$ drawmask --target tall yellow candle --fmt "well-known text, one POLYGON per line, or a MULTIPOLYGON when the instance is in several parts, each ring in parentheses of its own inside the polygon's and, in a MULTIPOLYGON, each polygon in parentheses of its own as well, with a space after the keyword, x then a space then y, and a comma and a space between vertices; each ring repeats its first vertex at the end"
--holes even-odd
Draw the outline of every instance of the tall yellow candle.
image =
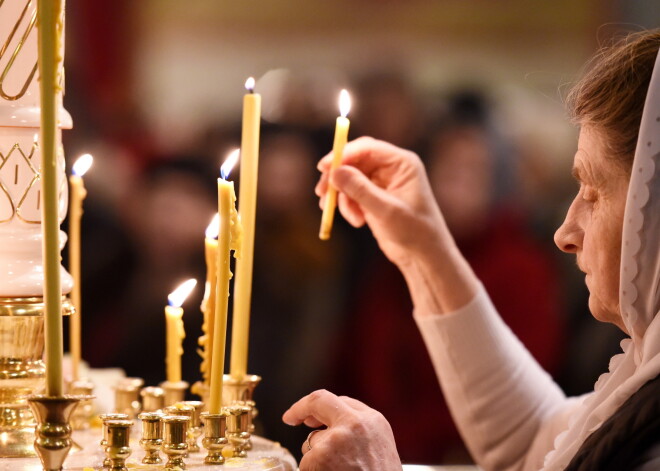
POLYGON ((202 348, 201 353, 203 360, 201 366, 201 370, 204 382, 208 385, 210 380, 212 343, 214 332, 215 306, 216 293, 218 236, 219 228, 219 216, 217 212, 213 219, 207 228, 205 235, 205 257, 207 270, 207 274, 205 292, 201 307, 204 317, 204 322, 203 326, 204 336, 200 338, 199 343, 202 348))
POLYGON ((239 213, 243 230, 242 244, 243 248, 242 255, 236 265, 236 279, 234 285, 234 295, 232 337, 230 365, 230 375, 240 381, 247 373, 247 368, 252 282, 258 174, 261 101, 261 96, 254 93, 254 78, 249 78, 245 85, 249 93, 244 96, 243 109, 239 203, 239 213))
POLYGON ((239 151, 235 150, 227 159, 223 165, 221 171, 222 178, 218 179, 218 198, 219 230, 217 256, 216 304, 212 344, 212 362, 209 402, 209 413, 214 414, 220 413, 222 405, 222 395, 226 340, 228 299, 229 293, 229 282, 232 275, 230 269, 230 250, 239 251, 241 238, 239 221, 235 206, 235 195, 233 182, 225 180, 238 159, 239 151))
MULTIPOLYGON (((331 169, 334 170, 340 166, 343 156, 344 148, 347 142, 350 122, 346 116, 350 110, 351 104, 350 96, 346 90, 341 90, 339 102, 340 114, 336 121, 336 125, 333 148, 333 159, 331 169)), ((321 240, 327 240, 330 238, 337 201, 337 190, 330 183, 327 190, 325 204, 323 212, 319 236, 321 240)))
POLYGON ((63 58, 63 45, 62 41, 64 13, 62 0, 38 0, 37 7, 38 41, 38 59, 40 90, 41 151, 42 159, 40 172, 44 270, 45 334, 46 386, 46 396, 63 396, 62 362, 63 350, 63 336, 60 269, 59 224, 57 166, 58 141, 57 136, 57 117, 58 97, 61 93, 61 73, 63 58))
POLYGON ((72 379, 75 381, 80 379, 79 368, 81 357, 81 221, 83 212, 82 205, 87 194, 82 177, 89 169, 93 162, 93 157, 89 154, 84 154, 73 164, 73 173, 70 177, 69 234, 69 270, 74 282, 70 296, 75 309, 69 320, 70 334, 70 351, 72 362, 72 379))
POLYGON ((181 357, 183 353, 182 343, 185 336, 184 326, 182 317, 184 312, 181 306, 198 282, 194 279, 190 279, 177 287, 168 297, 168 306, 165 307, 166 327, 166 376, 168 382, 179 382, 182 380, 181 365, 181 357))

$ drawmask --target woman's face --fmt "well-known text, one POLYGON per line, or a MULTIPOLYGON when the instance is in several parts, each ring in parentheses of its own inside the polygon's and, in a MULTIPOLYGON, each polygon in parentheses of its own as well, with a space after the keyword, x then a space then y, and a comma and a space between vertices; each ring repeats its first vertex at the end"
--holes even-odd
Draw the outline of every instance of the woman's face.
POLYGON ((625 204, 629 179, 629 175, 620 163, 607 157, 598 132, 588 127, 583 127, 580 133, 577 152, 574 159, 573 174, 579 184, 579 190, 568 211, 564 222, 555 234, 555 244, 564 252, 576 254, 578 267, 586 274, 585 281, 590 293, 589 306, 592 315, 599 320, 613 323, 626 332, 626 329, 621 317, 619 305, 619 288, 622 229, 625 204))

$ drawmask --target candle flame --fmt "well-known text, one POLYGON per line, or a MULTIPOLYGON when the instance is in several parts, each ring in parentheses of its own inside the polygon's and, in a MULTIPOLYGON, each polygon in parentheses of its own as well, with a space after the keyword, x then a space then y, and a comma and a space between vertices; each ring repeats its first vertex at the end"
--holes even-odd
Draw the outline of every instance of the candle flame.
POLYGON ((93 156, 90 154, 82 154, 76 161, 73 166, 72 170, 75 175, 81 177, 89 170, 92 165, 93 161, 93 156))
POLYGON ((33 136, 33 141, 35 145, 37 145, 39 140, 39 136, 38 133, 35 133, 33 136))
POLYGON ((237 162, 239 158, 240 153, 240 149, 237 148, 230 153, 224 162, 221 167, 221 177, 225 180, 227 179, 230 173, 237 162))
POLYGON ((245 83, 245 87, 249 92, 250 93, 254 93, 255 84, 255 80, 253 77, 249 77, 246 81, 245 83))
POLYGON ((205 234, 206 238, 211 239, 217 239, 219 234, 219 215, 220 214, 216 213, 213 218, 206 230, 205 234))
POLYGON ((175 307, 180 307, 188 296, 193 290, 197 283, 197 279, 189 279, 177 287, 173 292, 168 295, 168 301, 170 306, 175 307))
POLYGON ((350 111, 351 105, 351 99, 349 94, 346 89, 342 89, 340 93, 339 100, 339 104, 340 114, 342 117, 346 117, 350 111))

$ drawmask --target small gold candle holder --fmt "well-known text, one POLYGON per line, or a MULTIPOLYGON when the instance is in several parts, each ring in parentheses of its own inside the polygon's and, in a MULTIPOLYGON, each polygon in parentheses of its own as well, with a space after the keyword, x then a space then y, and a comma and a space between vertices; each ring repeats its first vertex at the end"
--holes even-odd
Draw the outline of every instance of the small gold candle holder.
POLYGON ((162 410, 165 406, 165 391, 160 387, 149 386, 144 388, 140 391, 140 395, 142 399, 142 412, 156 412, 162 410))
POLYGON ((72 429, 69 423, 70 417, 80 398, 72 396, 51 397, 40 395, 28 397, 28 402, 34 414, 36 421, 34 448, 40 458, 45 471, 60 471, 72 445, 71 434, 72 429))
POLYGON ((211 414, 204 412, 200 415, 204 425, 204 437, 201 443, 208 452, 205 458, 204 463, 208 465, 224 465, 225 459, 222 453, 223 448, 227 446, 228 440, 226 437, 226 426, 228 413, 224 411, 218 414, 211 414))
POLYGON ((164 431, 164 435, 162 449, 164 453, 169 457, 164 469, 177 469, 175 468, 185 469, 184 457, 188 452, 187 433, 188 425, 190 421, 188 417, 182 416, 168 416, 163 417, 164 431))
POLYGON ((73 411, 71 419, 71 423, 73 430, 86 430, 90 428, 91 420, 93 416, 93 402, 94 396, 92 395, 94 388, 94 384, 88 380, 78 380, 71 383, 70 388, 71 395, 83 397, 76 408, 73 411))
MULTIPOLYGON (((192 447, 194 440, 194 435, 192 434, 193 424, 193 417, 195 414, 195 409, 193 406, 187 405, 183 402, 177 402, 175 405, 169 406, 164 409, 165 414, 169 415, 173 415, 184 416, 188 418, 189 422, 187 430, 187 434, 188 452, 196 452, 200 450, 198 446, 196 450, 192 447)), ((186 457, 189 455, 186 453, 186 457)))
MULTIPOLYGON (((253 399, 254 392, 262 378, 257 375, 246 375, 240 380, 235 378, 230 375, 223 375, 223 405, 227 406, 238 405, 244 405, 250 407, 249 428, 250 434, 254 434, 255 430, 254 421, 258 415, 258 410, 253 399)), ((245 448, 248 451, 252 449, 252 443, 249 438, 245 448)))
POLYGON ((107 443, 105 450, 106 458, 110 463, 108 467, 111 471, 127 471, 126 464, 127 458, 131 455, 130 440, 130 433, 133 422, 130 420, 109 420, 106 422, 107 434, 107 443))
POLYGON ((243 405, 235 405, 227 407, 229 414, 227 421, 227 439, 234 449, 233 456, 241 458, 247 457, 247 447, 250 437, 250 407, 243 405))
POLYGON ((141 405, 139 399, 139 393, 143 381, 138 378, 127 378, 120 381, 115 387, 115 412, 125 414, 129 416, 129 419, 135 419, 141 410, 141 405))
MULTIPOLYGON (((102 439, 100 442, 100 447, 104 452, 107 445, 107 441, 108 437, 107 433, 108 431, 107 422, 113 420, 128 420, 129 418, 127 414, 113 413, 107 414, 100 414, 99 418, 102 422, 102 439)), ((110 466, 110 460, 106 457, 103 462, 103 467, 106 468, 110 466)))
POLYGON ((174 382, 166 381, 160 384, 163 389, 165 393, 164 402, 165 407, 173 405, 184 400, 186 391, 188 388, 189 384, 184 381, 174 382))
POLYGON ((137 416, 142 422, 142 436, 139 443, 142 448, 146 453, 142 461, 143 464, 160 464, 162 461, 159 452, 163 442, 163 420, 164 414, 157 412, 143 412, 137 416))
POLYGON ((191 424, 189 434, 191 437, 189 444, 190 448, 189 449, 190 452, 199 452, 200 448, 198 442, 199 437, 202 435, 202 429, 201 414, 205 406, 203 402, 199 401, 184 401, 183 404, 190 406, 194 408, 194 412, 191 420, 191 424))

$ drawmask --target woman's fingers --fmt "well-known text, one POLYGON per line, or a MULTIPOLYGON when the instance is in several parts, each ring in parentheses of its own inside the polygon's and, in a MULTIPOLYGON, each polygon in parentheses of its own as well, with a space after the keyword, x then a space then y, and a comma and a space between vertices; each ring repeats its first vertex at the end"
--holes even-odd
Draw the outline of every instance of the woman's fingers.
POLYGON ((312 430, 308 436, 307 440, 302 444, 301 449, 303 455, 311 451, 316 446, 323 442, 324 438, 324 434, 328 434, 327 429, 315 429, 317 430, 312 430))
POLYGON ((301 399, 290 407, 283 415, 283 421, 290 425, 298 425, 304 422, 308 419, 312 419, 324 425, 331 426, 339 420, 346 413, 350 410, 349 406, 332 393, 325 390, 317 390, 301 399))
POLYGON ((345 219, 353 226, 357 228, 362 227, 365 223, 365 219, 364 214, 361 209, 359 205, 354 201, 346 196, 343 192, 338 195, 338 203, 340 211, 345 219))

